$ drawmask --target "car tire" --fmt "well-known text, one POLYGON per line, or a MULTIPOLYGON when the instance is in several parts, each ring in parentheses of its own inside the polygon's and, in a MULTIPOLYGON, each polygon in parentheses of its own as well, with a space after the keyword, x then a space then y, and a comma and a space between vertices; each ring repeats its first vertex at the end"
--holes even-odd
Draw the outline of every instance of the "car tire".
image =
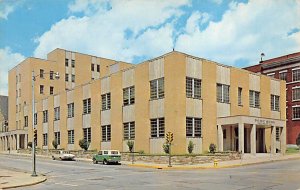
POLYGON ((105 165, 109 164, 108 163, 108 162, 105 158, 103 161, 104 166, 105 165))
POLYGON ((95 159, 93 159, 93 164, 98 164, 98 161, 95 159))

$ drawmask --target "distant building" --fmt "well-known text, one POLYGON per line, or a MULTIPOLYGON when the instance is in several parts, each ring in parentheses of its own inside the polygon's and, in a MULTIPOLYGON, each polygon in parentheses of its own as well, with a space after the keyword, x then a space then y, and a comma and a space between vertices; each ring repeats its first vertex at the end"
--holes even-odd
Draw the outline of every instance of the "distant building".
POLYGON ((286 81, 286 108, 287 130, 287 144, 296 144, 297 137, 300 140, 300 52, 295 53, 282 56, 263 61, 262 60, 259 64, 244 68, 250 71, 263 74, 272 77, 286 81))
POLYGON ((4 96, 0 95, 0 132, 7 132, 8 130, 8 96, 4 96))

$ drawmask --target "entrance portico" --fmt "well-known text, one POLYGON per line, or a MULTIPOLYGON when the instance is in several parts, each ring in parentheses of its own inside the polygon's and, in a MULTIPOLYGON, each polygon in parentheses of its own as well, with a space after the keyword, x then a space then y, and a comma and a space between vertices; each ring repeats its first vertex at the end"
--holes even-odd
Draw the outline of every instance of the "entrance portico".
POLYGON ((245 116, 234 116, 230 117, 221 117, 217 119, 218 137, 218 151, 238 151, 242 153, 249 153, 253 154, 260 153, 273 153, 279 152, 284 153, 286 148, 286 134, 285 121, 283 120, 272 119, 259 117, 245 116))

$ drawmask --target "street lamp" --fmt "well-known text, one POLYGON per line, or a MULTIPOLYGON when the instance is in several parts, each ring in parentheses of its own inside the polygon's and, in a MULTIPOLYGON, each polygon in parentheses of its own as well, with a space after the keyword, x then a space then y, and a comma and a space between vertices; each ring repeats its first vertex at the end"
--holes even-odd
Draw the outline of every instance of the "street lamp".
MULTIPOLYGON (((34 125, 35 117, 34 118, 35 111, 35 98, 34 93, 36 77, 40 76, 41 75, 36 75, 35 77, 34 71, 33 69, 32 74, 32 125, 33 133, 36 129, 35 124, 34 125)), ((36 163, 35 142, 35 135, 32 135, 32 171, 33 169, 31 177, 35 177, 37 176, 36 171, 36 163)), ((55 78, 57 81, 60 77, 58 72, 56 72, 55 74, 55 78)), ((42 73, 45 74, 51 74, 49 73, 42 73)))

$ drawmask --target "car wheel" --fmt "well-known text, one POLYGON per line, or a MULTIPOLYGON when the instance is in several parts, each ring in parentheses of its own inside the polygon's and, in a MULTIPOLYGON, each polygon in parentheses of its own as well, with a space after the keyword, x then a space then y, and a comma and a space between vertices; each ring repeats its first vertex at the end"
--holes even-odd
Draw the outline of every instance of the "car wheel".
POLYGON ((108 163, 106 159, 104 159, 103 162, 104 165, 107 165, 108 163))
POLYGON ((95 159, 93 159, 93 164, 98 164, 98 161, 95 159))

